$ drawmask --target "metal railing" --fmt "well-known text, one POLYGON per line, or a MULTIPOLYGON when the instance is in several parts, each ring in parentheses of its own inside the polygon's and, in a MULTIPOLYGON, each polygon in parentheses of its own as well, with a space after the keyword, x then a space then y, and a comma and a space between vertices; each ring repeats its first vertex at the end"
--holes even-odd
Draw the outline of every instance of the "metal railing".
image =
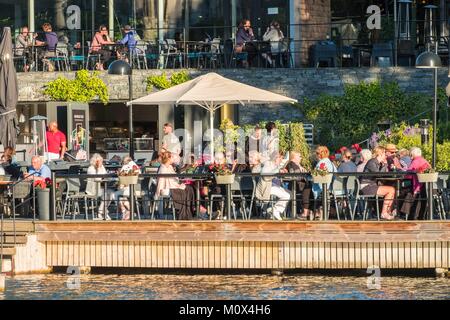
MULTIPOLYGON (((140 207, 144 216, 148 218, 154 217, 155 211, 150 209, 156 199, 154 193, 141 184, 146 179, 147 186, 151 180, 155 181, 159 178, 191 179, 195 186, 196 197, 194 203, 197 210, 203 204, 207 204, 209 217, 214 213, 211 207, 221 201, 222 215, 225 211, 230 219, 232 214, 236 217, 233 205, 237 200, 232 195, 231 186, 223 185, 222 195, 211 201, 211 187, 205 201, 200 195, 200 183, 208 181, 214 181, 214 174, 178 174, 174 175, 166 174, 141 174, 139 186, 142 186, 138 199, 134 199, 136 185, 130 185, 130 191, 128 195, 124 195, 122 199, 129 202, 131 220, 137 218, 141 219, 140 207)), ((94 207, 85 208, 85 216, 79 208, 74 212, 66 212, 66 206, 61 213, 61 207, 57 208, 57 201, 67 201, 70 194, 60 194, 60 198, 56 199, 57 185, 53 184, 51 207, 51 219, 65 218, 66 213, 75 220, 76 214, 87 219, 95 217, 95 209, 102 205, 108 207, 114 200, 118 208, 119 198, 111 200, 109 196, 113 189, 109 190, 107 184, 113 180, 117 180, 117 175, 113 174, 101 175, 89 175, 83 174, 79 175, 61 174, 53 173, 53 180, 58 181, 68 181, 76 178, 81 187, 83 180, 92 179, 99 180, 104 194, 98 194, 91 198, 95 203, 94 207)), ((239 180, 249 176, 254 181, 263 178, 281 178, 285 183, 298 182, 300 178, 311 183, 312 179, 310 173, 296 174, 284 174, 266 175, 247 173, 236 173, 235 177, 239 180)), ((379 179, 385 178, 393 180, 399 183, 404 180, 406 175, 411 175, 416 173, 408 172, 368 173, 353 173, 334 173, 334 178, 367 177, 379 179)), ((334 191, 331 185, 323 184, 320 198, 314 198, 314 203, 321 200, 324 220, 328 218, 331 206, 330 201, 334 191)), ((256 182, 253 182, 252 188, 243 190, 244 201, 249 203, 250 208, 249 215, 240 213, 243 218, 253 215, 251 208, 255 208, 253 201, 272 203, 277 201, 273 199, 255 199, 255 192, 256 182)), ((436 201, 433 195, 429 196, 431 191, 427 191, 427 196, 416 200, 426 200, 428 207, 432 209, 433 215, 427 214, 430 220, 442 207, 437 207, 433 211, 433 205, 436 201)), ((295 218, 297 214, 296 205, 299 201, 296 196, 298 189, 288 201, 292 205, 291 212, 291 218, 295 218)), ((78 190, 80 198, 75 197, 76 201, 80 201, 89 206, 83 198, 86 194, 82 187, 78 190)), ((397 196, 393 200, 398 207, 400 189, 398 184, 396 188, 397 196)), ((444 218, 448 216, 448 203, 445 202, 444 218)), ((449 190, 447 184, 444 189, 447 198, 449 190)), ((433 190, 433 185, 426 185, 427 190, 433 190)), ((196 211, 197 216, 200 216, 200 211, 196 211)), ((104 209, 105 217, 108 210, 104 209)), ((119 218, 119 209, 116 217, 119 218)), ((366 201, 374 201, 372 198, 366 201)))

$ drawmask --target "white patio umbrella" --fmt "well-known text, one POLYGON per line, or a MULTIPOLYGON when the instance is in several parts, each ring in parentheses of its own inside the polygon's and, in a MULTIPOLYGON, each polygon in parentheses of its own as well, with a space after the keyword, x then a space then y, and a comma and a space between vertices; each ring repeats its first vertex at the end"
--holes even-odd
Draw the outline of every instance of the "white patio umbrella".
POLYGON ((215 111, 219 109, 226 104, 238 104, 242 105, 251 104, 265 104, 294 103, 298 100, 290 98, 225 78, 215 73, 209 73, 176 86, 139 98, 128 103, 128 105, 154 105, 165 104, 188 105, 196 105, 209 111, 210 119, 211 159, 214 159, 214 145, 213 124, 215 111))

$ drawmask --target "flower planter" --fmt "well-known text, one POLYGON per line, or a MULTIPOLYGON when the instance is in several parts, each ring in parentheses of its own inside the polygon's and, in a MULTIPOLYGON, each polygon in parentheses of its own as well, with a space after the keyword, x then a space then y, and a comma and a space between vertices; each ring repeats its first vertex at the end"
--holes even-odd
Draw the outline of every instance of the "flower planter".
POLYGON ((38 206, 39 220, 49 221, 50 219, 50 189, 37 189, 36 191, 38 206))
POLYGON ((235 179, 235 175, 233 174, 229 175, 215 175, 215 179, 217 184, 231 184, 233 183, 235 179))
POLYGON ((119 176, 119 184, 122 185, 128 186, 129 185, 133 185, 138 183, 139 176, 135 175, 136 176, 119 176))
POLYGON ((425 183, 429 182, 430 183, 437 182, 438 178, 438 172, 434 172, 436 173, 417 173, 418 181, 421 183, 425 183))
POLYGON ((332 182, 333 174, 327 174, 325 175, 313 175, 313 182, 317 184, 330 184, 332 182))

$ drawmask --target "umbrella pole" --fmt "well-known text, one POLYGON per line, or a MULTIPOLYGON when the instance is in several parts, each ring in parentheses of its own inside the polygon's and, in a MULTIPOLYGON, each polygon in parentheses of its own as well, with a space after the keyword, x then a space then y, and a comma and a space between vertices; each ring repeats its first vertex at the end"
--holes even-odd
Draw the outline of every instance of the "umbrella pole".
POLYGON ((210 111, 210 138, 211 144, 210 148, 211 154, 211 163, 215 162, 214 161, 214 135, 213 131, 214 125, 214 111, 212 108, 210 111))

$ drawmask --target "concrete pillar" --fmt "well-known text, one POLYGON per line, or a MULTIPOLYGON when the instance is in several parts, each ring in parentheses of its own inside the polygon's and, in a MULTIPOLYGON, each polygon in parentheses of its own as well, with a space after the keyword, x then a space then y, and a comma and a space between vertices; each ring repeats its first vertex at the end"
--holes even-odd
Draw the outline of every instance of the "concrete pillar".
POLYGON ((231 34, 233 41, 235 38, 236 31, 237 25, 237 6, 236 1, 238 0, 231 0, 231 20, 232 32, 232 36, 231 34))
POLYGON ((113 38, 114 40, 114 0, 108 0, 108 18, 109 34, 112 40, 113 38))
POLYGON ((304 65, 308 65, 309 61, 309 48, 318 40, 326 40, 328 34, 330 36, 331 10, 331 0, 324 0, 320 1, 310 0, 298 0, 300 1, 291 0, 290 9, 291 22, 295 25, 290 29, 291 37, 294 41, 294 62, 297 67, 304 65))
POLYGON ((31 32, 35 32, 35 9, 34 11, 35 5, 34 0, 29 0, 28 5, 28 21, 29 31, 31 32))
POLYGON ((170 123, 174 124, 174 105, 159 105, 158 108, 158 140, 159 138, 158 145, 158 151, 159 149, 160 144, 161 146, 163 135, 164 137, 163 127, 164 123, 170 123))
POLYGON ((6 285, 6 278, 5 274, 1 274, 0 272, 0 292, 1 292, 5 291, 6 285))

